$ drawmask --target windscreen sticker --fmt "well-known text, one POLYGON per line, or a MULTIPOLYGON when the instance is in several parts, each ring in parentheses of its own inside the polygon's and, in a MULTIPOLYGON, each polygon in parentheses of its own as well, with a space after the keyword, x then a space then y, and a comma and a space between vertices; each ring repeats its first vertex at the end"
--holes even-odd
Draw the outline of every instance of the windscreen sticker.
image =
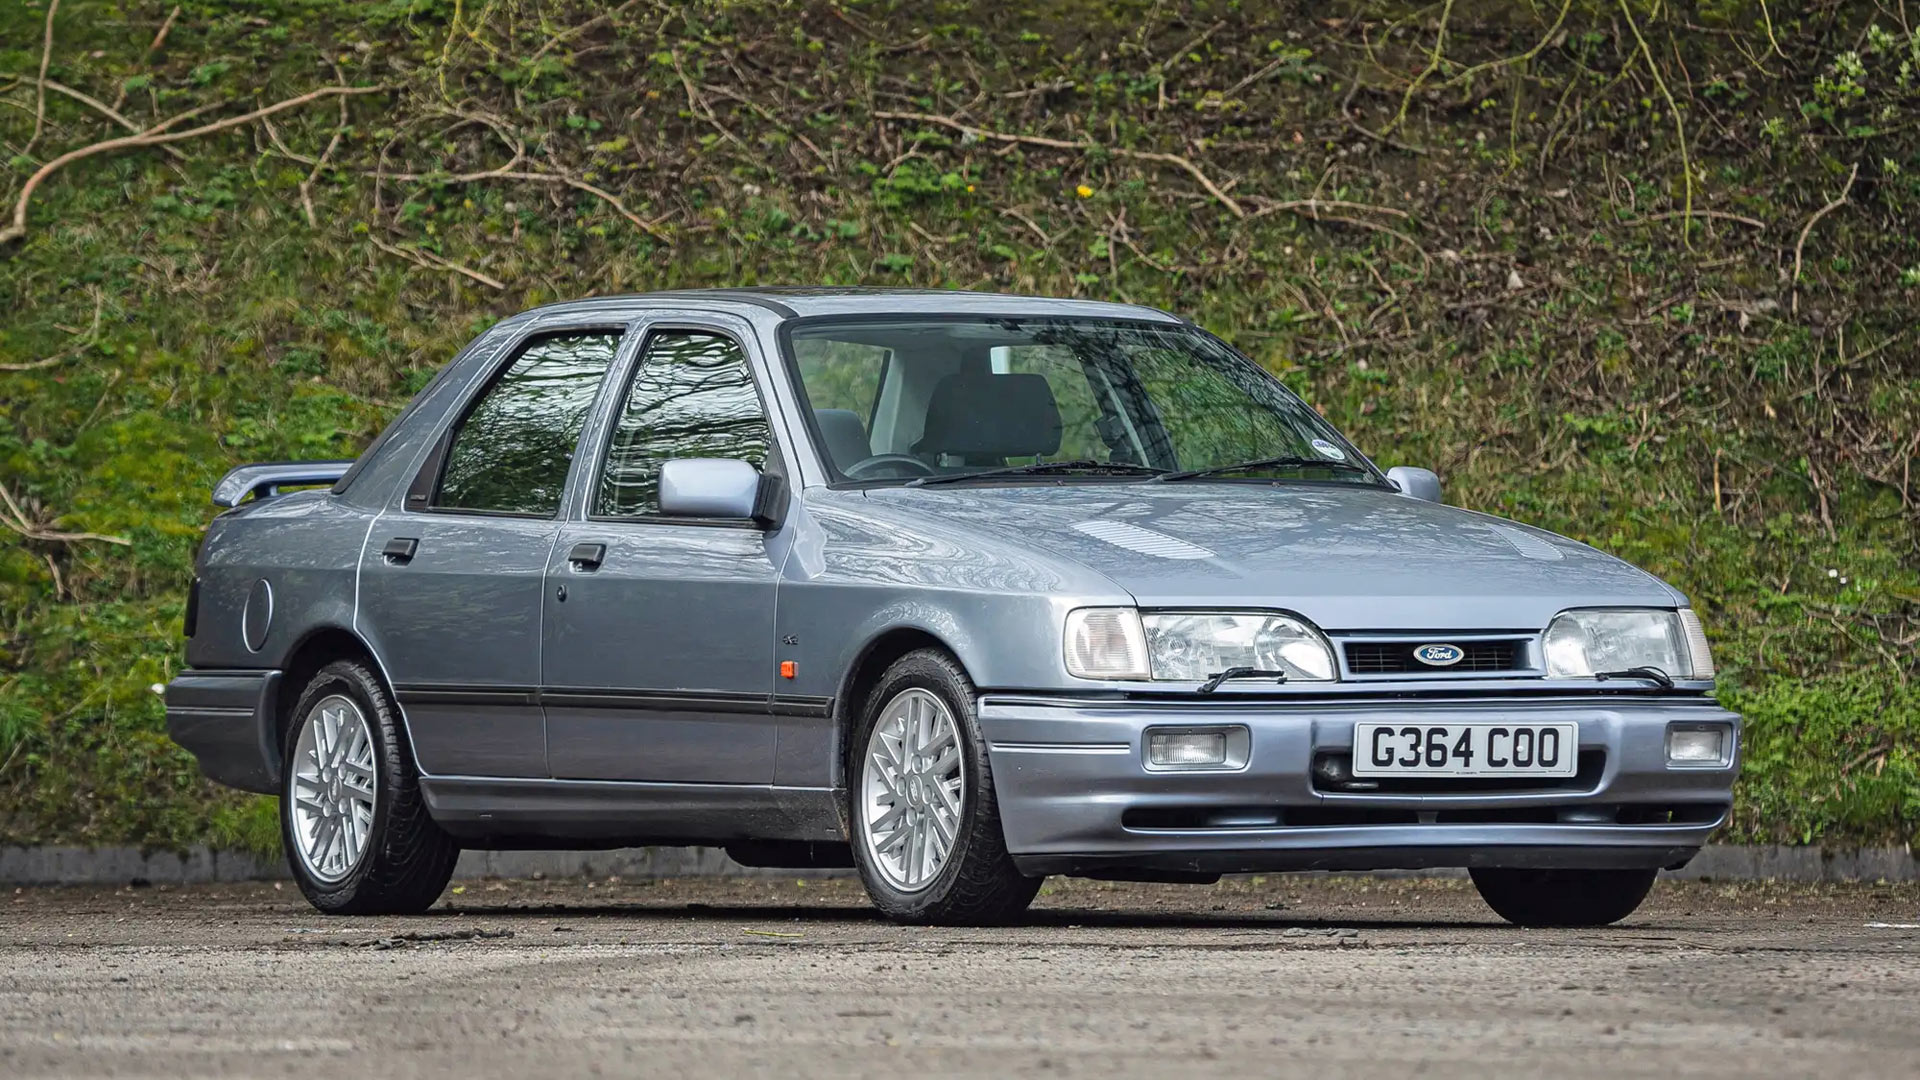
POLYGON ((1345 452, 1335 445, 1323 439, 1312 439, 1311 446, 1323 456, 1336 461, 1346 461, 1345 452))

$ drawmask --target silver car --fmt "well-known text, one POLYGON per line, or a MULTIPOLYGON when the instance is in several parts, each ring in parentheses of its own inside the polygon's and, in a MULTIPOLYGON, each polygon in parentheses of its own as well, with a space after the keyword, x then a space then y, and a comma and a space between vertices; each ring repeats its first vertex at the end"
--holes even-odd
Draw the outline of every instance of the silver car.
POLYGON ((1684 595, 1626 563, 1554 534, 1444 504, 1433 472, 1377 466, 1272 376, 1190 321, 1124 304, 946 292, 758 288, 606 298, 542 307, 499 323, 458 355, 356 461, 247 465, 221 480, 187 611, 188 665, 166 688, 169 730, 215 781, 280 796, 285 846, 297 884, 319 910, 341 914, 421 911, 441 893, 461 849, 713 844, 755 867, 855 866, 879 909, 903 922, 994 923, 1018 917, 1048 874, 1194 883, 1252 871, 1465 867, 1495 912, 1526 925, 1604 925, 1636 909, 1660 868, 1684 865, 1729 814, 1740 720, 1716 704, 1709 645, 1684 595))

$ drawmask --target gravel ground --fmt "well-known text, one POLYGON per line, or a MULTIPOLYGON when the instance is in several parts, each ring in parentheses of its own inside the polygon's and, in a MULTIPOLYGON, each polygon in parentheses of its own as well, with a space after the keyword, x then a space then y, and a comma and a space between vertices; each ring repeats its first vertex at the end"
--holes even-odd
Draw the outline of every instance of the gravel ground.
POLYGON ((0 1076, 377 1075, 384 1077, 621 1074, 732 1076, 1072 1075, 1531 1076, 1920 1076, 1920 885, 1804 886, 1663 882, 1635 918, 1602 931, 1521 931, 1494 920, 1465 881, 1271 875, 1207 887, 1128 885, 1054 879, 1024 927, 994 930, 902 928, 876 920, 851 880, 466 882, 427 917, 346 920, 317 917, 290 885, 21 890, 0 898, 0 1076))

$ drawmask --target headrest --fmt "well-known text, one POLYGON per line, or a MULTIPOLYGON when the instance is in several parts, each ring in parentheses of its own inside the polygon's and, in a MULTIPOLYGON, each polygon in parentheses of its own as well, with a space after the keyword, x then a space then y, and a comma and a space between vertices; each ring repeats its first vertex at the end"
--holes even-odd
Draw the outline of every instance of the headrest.
POLYGON ((823 447, 833 466, 843 471, 852 465, 872 455, 870 438, 858 414, 849 409, 822 408, 813 410, 823 443, 823 447))
POLYGON ((1001 458, 1046 455, 1059 451, 1063 424, 1047 379, 1038 374, 1011 374, 969 373, 945 377, 934 387, 922 436, 915 446, 916 453, 1001 458))

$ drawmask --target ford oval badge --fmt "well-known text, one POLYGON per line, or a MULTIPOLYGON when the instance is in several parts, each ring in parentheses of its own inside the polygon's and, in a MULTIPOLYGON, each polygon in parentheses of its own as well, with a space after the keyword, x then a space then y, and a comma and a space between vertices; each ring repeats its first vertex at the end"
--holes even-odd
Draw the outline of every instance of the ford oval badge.
POLYGON ((1465 656, 1464 650, 1457 645, 1436 643, 1417 646, 1413 651, 1415 658, 1423 664, 1436 667, 1446 667, 1459 663, 1465 656))

